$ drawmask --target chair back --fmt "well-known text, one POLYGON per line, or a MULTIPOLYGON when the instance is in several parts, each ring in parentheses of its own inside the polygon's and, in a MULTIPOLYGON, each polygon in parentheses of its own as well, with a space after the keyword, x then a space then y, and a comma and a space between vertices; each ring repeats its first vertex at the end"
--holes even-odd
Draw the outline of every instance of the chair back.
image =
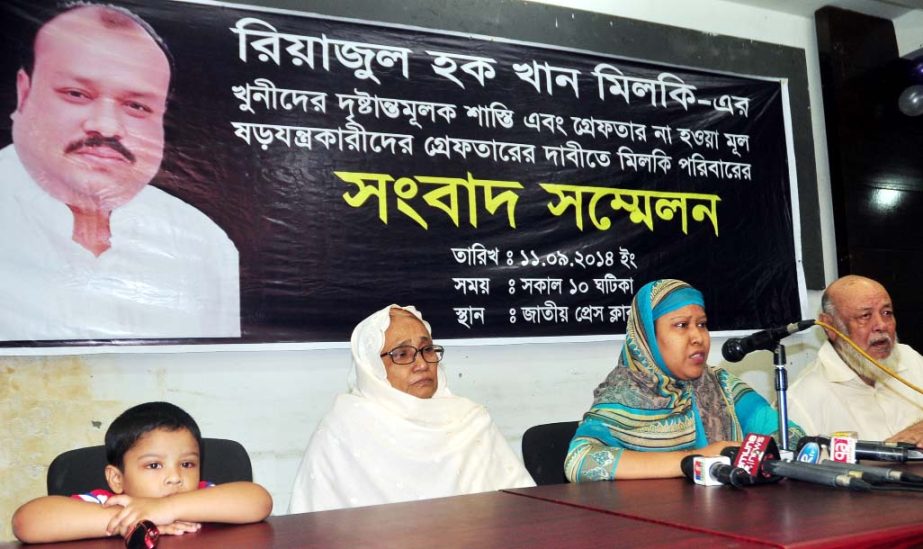
MULTIPOLYGON (((103 470, 107 464, 104 446, 101 445, 70 450, 59 455, 50 464, 47 475, 47 487, 48 495, 60 495, 67 496, 86 493, 99 488, 109 489, 103 470)), ((202 468, 201 479, 217 484, 238 481, 252 481, 252 467, 248 453, 241 444, 233 440, 223 439, 204 438, 202 442, 201 457, 202 468)))
POLYGON ((569 445, 575 433, 579 422, 575 421, 537 425, 525 430, 522 441, 522 450, 525 467, 538 485, 559 484, 568 482, 564 472, 564 463, 569 445))

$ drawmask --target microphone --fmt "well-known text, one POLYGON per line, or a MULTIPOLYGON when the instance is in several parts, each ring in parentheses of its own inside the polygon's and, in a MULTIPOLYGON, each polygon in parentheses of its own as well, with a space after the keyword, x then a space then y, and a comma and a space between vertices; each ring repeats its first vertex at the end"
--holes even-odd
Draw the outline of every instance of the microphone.
POLYGON ((712 486, 728 484, 738 488, 750 484, 750 478, 745 470, 730 465, 730 460, 727 456, 709 457, 704 457, 700 455, 691 455, 683 458, 680 465, 682 471, 685 477, 699 485, 712 486))
POLYGON ((857 459, 866 459, 882 461, 892 461, 899 462, 923 460, 923 452, 915 445, 911 443, 897 442, 877 442, 857 440, 856 451, 857 459))
MULTIPOLYGON (((819 464, 829 469, 834 469, 857 476, 868 482, 891 482, 911 484, 923 484, 923 476, 918 475, 888 467, 863 465, 829 459, 827 440, 823 437, 803 437, 798 444, 798 461, 819 464)), ((908 443, 880 443, 890 448, 912 446, 908 443)), ((870 445, 877 444, 868 441, 860 441, 856 444, 870 445)))
POLYGON ((816 463, 820 462, 824 451, 819 443, 815 441, 809 441, 805 442, 799 441, 798 450, 795 460, 800 462, 811 463, 816 463))
MULTIPOLYGON (((854 463, 844 463, 823 459, 825 452, 823 448, 830 440, 823 437, 803 437, 798 447, 803 453, 806 448, 811 456, 799 456, 809 460, 815 458, 817 450, 812 448, 821 447, 819 463, 779 460, 778 450, 773 439, 765 435, 747 434, 740 448, 727 447, 722 450, 721 455, 733 458, 733 464, 750 472, 752 484, 777 481, 784 477, 834 487, 844 487, 851 490, 866 491, 876 489, 874 483, 899 483, 904 485, 904 490, 919 490, 923 485, 923 476, 885 467, 859 465, 854 463)), ((908 450, 905 445, 890 443, 865 443, 870 445, 885 446, 891 450, 898 449, 908 450)))
POLYGON ((842 463, 829 460, 822 460, 819 464, 827 468, 835 469, 852 474, 859 474, 863 480, 870 482, 893 482, 917 484, 923 484, 923 476, 918 475, 887 467, 842 463))
POLYGON ((794 461, 790 462, 774 460, 764 462, 763 467, 771 474, 812 483, 835 487, 844 487, 851 490, 860 491, 867 491, 873 487, 863 479, 854 477, 847 472, 827 468, 826 466, 794 461))
POLYGON ((755 483, 777 481, 783 478, 790 478, 835 487, 845 487, 852 490, 871 490, 871 484, 859 478, 855 478, 844 472, 809 463, 783 461, 779 459, 779 453, 776 443, 770 436, 750 433, 745 436, 741 446, 737 452, 734 464, 748 471, 755 483))
POLYGON ((738 362, 751 352, 758 350, 773 350, 778 341, 789 335, 806 329, 814 325, 815 321, 811 320, 803 320, 780 327, 763 330, 742 338, 729 338, 722 347, 722 355, 728 362, 738 362))
MULTIPOLYGON (((855 444, 854 453, 857 460, 866 460, 896 462, 916 461, 923 459, 923 452, 909 448, 910 443, 889 443, 858 440, 855 444)), ((799 442, 797 449, 800 451, 804 446, 811 442, 815 442, 822 447, 830 448, 831 441, 830 437, 803 437, 799 442)))

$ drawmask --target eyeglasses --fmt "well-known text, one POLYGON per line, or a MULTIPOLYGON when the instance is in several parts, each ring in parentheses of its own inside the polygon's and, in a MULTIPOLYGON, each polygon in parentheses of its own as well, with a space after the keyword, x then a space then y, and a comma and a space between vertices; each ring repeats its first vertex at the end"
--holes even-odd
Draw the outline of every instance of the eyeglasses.
POLYGON ((403 365, 412 364, 418 353, 422 356, 423 360, 428 363, 437 363, 442 360, 444 353, 444 347, 436 345, 430 345, 419 349, 410 345, 401 345, 385 353, 381 353, 380 357, 389 356, 394 364, 403 365))

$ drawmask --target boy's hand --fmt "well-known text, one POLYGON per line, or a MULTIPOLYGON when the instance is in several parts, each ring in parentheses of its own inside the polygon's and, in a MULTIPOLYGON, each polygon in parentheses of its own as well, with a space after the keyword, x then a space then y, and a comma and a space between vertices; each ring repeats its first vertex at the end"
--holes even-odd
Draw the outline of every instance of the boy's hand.
POLYGON ((182 535, 186 533, 193 533, 198 532, 201 528, 201 524, 197 523, 181 521, 177 521, 163 526, 157 526, 162 535, 182 535))
POLYGON ((107 533, 111 535, 118 534, 123 537, 141 520, 149 520, 155 523, 162 534, 171 535, 178 535, 198 531, 201 524, 183 521, 177 521, 171 505, 170 498, 135 498, 121 494, 109 498, 103 505, 107 507, 121 506, 122 510, 111 519, 107 527, 107 533))

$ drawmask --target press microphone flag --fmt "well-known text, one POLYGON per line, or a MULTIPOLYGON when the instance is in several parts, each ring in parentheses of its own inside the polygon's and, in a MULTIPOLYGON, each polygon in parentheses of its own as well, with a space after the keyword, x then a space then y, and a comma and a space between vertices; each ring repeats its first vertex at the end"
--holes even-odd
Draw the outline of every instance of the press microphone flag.
POLYGON ((778 342, 789 335, 806 329, 814 325, 815 321, 811 319, 796 322, 783 326, 760 331, 742 338, 729 338, 722 347, 722 354, 725 360, 732 362, 738 362, 751 352, 758 350, 773 350, 778 342))
POLYGON ((778 460, 780 456, 777 446, 772 436, 750 433, 744 437, 733 461, 734 466, 744 469, 750 476, 754 483, 761 483, 774 482, 779 479, 768 471, 763 465, 769 460, 778 460))
POLYGON ((715 486, 729 484, 738 488, 750 484, 748 474, 744 470, 732 466, 729 458, 725 456, 705 457, 698 455, 685 456, 681 462, 681 469, 686 478, 692 480, 696 484, 708 486, 715 486))
POLYGON ((810 441, 803 444, 799 444, 800 449, 797 454, 796 461, 808 463, 819 463, 822 459, 822 449, 818 442, 810 441))

